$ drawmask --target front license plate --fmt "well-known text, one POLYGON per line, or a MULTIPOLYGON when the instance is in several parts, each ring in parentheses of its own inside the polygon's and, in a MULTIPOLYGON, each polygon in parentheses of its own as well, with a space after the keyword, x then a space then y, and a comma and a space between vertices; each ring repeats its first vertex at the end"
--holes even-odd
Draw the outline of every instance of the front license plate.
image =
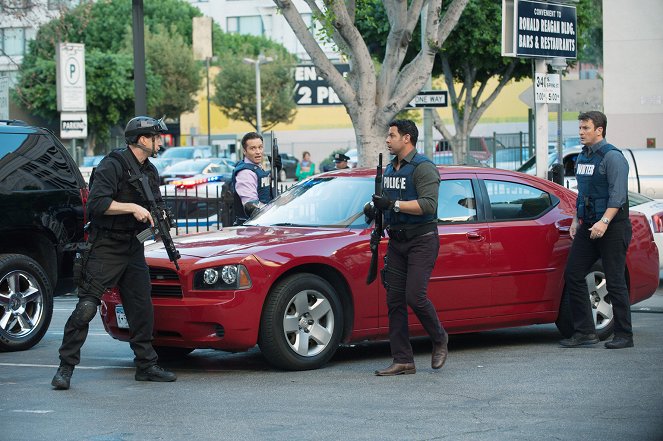
POLYGON ((129 325, 122 305, 116 305, 115 309, 116 317, 117 324, 119 328, 124 329, 129 329, 129 325))

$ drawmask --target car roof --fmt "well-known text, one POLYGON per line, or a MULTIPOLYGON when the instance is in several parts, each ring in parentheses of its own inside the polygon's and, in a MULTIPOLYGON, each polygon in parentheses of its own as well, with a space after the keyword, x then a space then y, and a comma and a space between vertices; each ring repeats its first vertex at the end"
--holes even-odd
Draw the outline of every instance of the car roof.
POLYGON ((0 122, 0 133, 4 133, 27 134, 40 134, 47 133, 45 129, 33 126, 27 125, 7 125, 0 122))

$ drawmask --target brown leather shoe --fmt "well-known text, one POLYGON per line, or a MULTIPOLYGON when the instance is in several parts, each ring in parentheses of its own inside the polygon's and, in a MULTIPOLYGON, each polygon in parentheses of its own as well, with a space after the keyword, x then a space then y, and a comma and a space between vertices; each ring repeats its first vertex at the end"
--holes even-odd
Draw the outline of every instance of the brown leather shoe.
POLYGON ((381 370, 376 370, 375 373, 376 376, 390 376, 410 374, 415 374, 416 372, 415 363, 393 363, 385 369, 381 370))
POLYGON ((434 369, 438 369, 442 368, 446 361, 448 354, 448 350, 447 343, 441 343, 439 344, 433 343, 432 357, 431 362, 431 367, 434 369))

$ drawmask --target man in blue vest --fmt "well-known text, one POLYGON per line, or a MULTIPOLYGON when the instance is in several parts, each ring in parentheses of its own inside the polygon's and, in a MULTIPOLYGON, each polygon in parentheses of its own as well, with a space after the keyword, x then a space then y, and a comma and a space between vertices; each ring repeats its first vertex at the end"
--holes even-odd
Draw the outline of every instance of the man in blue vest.
MULTIPOLYGON (((244 155, 244 159, 237 164, 233 172, 231 183, 234 196, 235 225, 242 225, 251 215, 257 209, 262 207, 273 199, 271 184, 270 171, 264 170, 262 166, 264 149, 262 136, 255 132, 248 132, 242 139, 241 143, 244 155)), ((278 156, 274 162, 274 167, 280 168, 280 159, 278 156)))
POLYGON ((416 125, 410 120, 394 120, 389 125, 389 133, 386 141, 389 152, 395 156, 386 168, 383 181, 383 195, 373 195, 373 204, 384 213, 384 220, 389 236, 389 242, 381 279, 387 291, 390 342, 393 361, 389 367, 374 372, 378 376, 389 376, 416 373, 412 348, 409 340, 408 323, 408 305, 412 309, 431 338, 433 345, 431 365, 433 369, 440 369, 446 361, 448 337, 440 322, 433 304, 427 296, 427 286, 440 247, 437 229, 437 210, 440 178, 438 170, 430 160, 416 151, 418 132, 416 125))
POLYGON ((574 332, 571 337, 560 341, 563 347, 576 347, 592 345, 598 343, 585 277, 597 260, 601 258, 614 315, 614 339, 604 345, 608 349, 632 348, 633 344, 629 296, 625 276, 625 264, 627 248, 632 236, 632 227, 629 219, 628 188, 628 164, 621 151, 606 142, 607 117, 597 110, 579 114, 579 132, 583 149, 577 160, 576 173, 578 186, 577 211, 570 228, 570 235, 573 241, 565 272, 565 282, 571 308, 574 332))

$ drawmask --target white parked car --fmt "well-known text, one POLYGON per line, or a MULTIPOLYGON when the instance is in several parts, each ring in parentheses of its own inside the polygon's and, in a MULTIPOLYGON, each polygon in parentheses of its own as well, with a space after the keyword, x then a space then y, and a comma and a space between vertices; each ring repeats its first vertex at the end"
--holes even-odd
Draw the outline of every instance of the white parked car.
POLYGON ((639 193, 631 192, 629 191, 628 195, 629 199, 629 204, 630 210, 642 213, 646 216, 652 230, 655 242, 658 248, 660 269, 659 278, 663 279, 663 201, 657 201, 639 193))

